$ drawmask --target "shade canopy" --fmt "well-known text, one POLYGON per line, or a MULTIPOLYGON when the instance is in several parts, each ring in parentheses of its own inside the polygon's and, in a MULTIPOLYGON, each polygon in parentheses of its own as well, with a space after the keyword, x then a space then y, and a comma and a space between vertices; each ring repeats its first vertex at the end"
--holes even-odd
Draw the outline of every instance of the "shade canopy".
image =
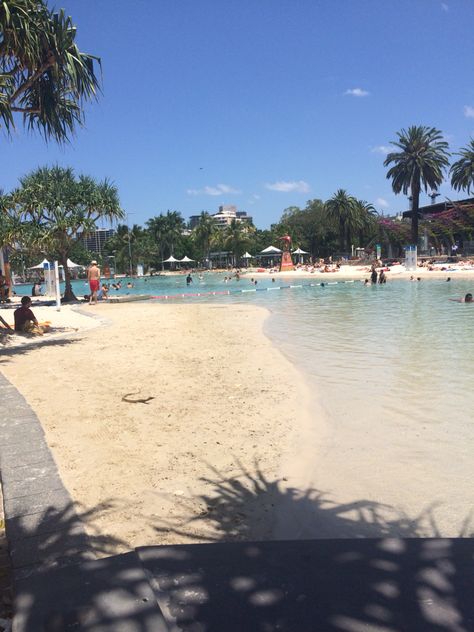
POLYGON ((50 265, 47 259, 45 258, 43 261, 35 266, 33 266, 27 269, 33 270, 31 269, 44 269, 44 266, 47 265, 49 266, 50 265))
POLYGON ((164 260, 163 259, 163 263, 170 262, 168 263, 175 262, 180 262, 179 260, 175 258, 171 255, 168 259, 164 260))
POLYGON ((246 251, 244 255, 241 257, 248 259, 253 258, 253 255, 251 255, 246 251))
POLYGON ((305 251, 300 248, 299 248, 295 250, 294 249, 293 254, 307 254, 309 253, 305 251))
POLYGON ((80 264, 77 264, 73 262, 69 259, 67 259, 67 267, 70 268, 83 268, 84 266, 80 264))
POLYGON ((185 256, 179 261, 184 262, 193 262, 194 260, 186 256, 185 256))
POLYGON ((283 252, 279 249, 273 246, 270 246, 261 251, 261 255, 262 254, 280 253, 283 252))

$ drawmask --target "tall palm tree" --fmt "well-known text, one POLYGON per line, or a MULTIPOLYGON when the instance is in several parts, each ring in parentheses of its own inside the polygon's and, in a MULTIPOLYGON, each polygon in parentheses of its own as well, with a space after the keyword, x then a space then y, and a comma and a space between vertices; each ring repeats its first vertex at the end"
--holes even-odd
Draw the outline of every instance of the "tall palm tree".
POLYGON ((169 248, 169 251, 172 256, 174 256, 174 248, 182 236, 182 233, 185 226, 185 222, 181 215, 178 211, 172 211, 168 210, 165 217, 166 221, 166 243, 169 248))
POLYGON ((443 172, 449 163, 448 143, 443 140, 442 132, 437 129, 424 126, 411 126, 407 130, 403 129, 397 133, 398 140, 390 142, 401 151, 389 153, 384 162, 385 168, 393 163, 387 174, 387 178, 392 180, 392 188, 395 194, 402 192, 406 195, 410 192, 412 198, 411 221, 411 240, 415 246, 418 242, 418 220, 419 198, 422 187, 426 191, 437 188, 443 181, 443 172))
POLYGON ((202 211, 200 215, 199 222, 194 231, 196 243, 202 248, 204 256, 209 260, 210 254, 210 248, 212 241, 214 235, 218 229, 217 228, 214 220, 209 213, 202 211))
MULTIPOLYGON (((32 243, 47 253, 59 258, 64 267, 65 279, 64 301, 76 300, 71 285, 71 276, 67 265, 67 261, 73 248, 80 238, 96 229, 98 220, 113 221, 125 217, 120 205, 117 188, 108 181, 96 182, 92 178, 84 176, 75 177, 73 170, 69 168, 54 167, 52 168, 40 168, 21 179, 19 188, 12 193, 16 214, 18 218, 31 224, 34 228, 32 243)), ((20 233, 19 238, 24 238, 24 234, 20 233)))
POLYGON ((83 102, 95 97, 99 88, 99 82, 95 70, 96 63, 100 64, 99 58, 80 52, 75 42, 76 29, 70 17, 66 16, 63 9, 56 13, 48 8, 45 0, 7 0, 0 3, 0 119, 8 131, 14 128, 14 113, 22 114, 24 124, 30 129, 37 129, 47 138, 53 138, 60 142, 66 141, 77 125, 83 122, 83 102))
POLYGON ((461 158, 452 165, 450 170, 451 176, 451 185, 456 190, 465 190, 469 196, 471 188, 474 189, 474 139, 471 139, 469 145, 463 148, 457 153, 461 158))
POLYGON ((376 230, 377 223, 376 218, 378 214, 373 204, 369 203, 364 200, 356 199, 355 204, 359 220, 359 226, 358 235, 361 245, 372 237, 376 230))
POLYGON ((325 204, 326 212, 339 234, 340 246, 341 250, 347 253, 353 236, 360 230, 362 223, 360 209, 355 198, 342 189, 339 189, 325 204))
POLYGON ((238 265, 238 261, 244 252, 246 247, 249 242, 249 236, 246 227, 243 226, 241 222, 234 218, 226 229, 224 240, 225 247, 230 249, 233 255, 234 265, 238 265))
POLYGON ((166 240, 168 229, 168 223, 166 217, 161 214, 152 218, 147 221, 146 224, 148 230, 151 234, 154 241, 158 247, 159 256, 161 260, 161 268, 163 271, 164 265, 163 260, 165 259, 164 254, 164 248, 166 240))

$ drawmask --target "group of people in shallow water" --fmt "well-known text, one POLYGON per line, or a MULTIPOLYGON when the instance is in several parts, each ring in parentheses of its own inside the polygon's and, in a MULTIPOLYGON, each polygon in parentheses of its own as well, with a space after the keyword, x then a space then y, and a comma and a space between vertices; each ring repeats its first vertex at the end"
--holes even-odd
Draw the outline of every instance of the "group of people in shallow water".
POLYGON ((386 277, 385 272, 383 268, 377 273, 376 267, 374 263, 371 268, 370 280, 365 278, 364 284, 365 286, 369 285, 369 281, 373 285, 378 283, 381 284, 385 284, 387 280, 386 277))

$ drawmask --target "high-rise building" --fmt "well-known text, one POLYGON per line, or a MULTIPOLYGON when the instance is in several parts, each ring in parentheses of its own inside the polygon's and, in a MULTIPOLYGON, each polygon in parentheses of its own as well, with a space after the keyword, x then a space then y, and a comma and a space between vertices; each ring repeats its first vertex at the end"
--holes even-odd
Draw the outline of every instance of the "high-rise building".
POLYGON ((103 246, 105 242, 110 238, 114 236, 116 232, 115 229, 110 229, 100 228, 87 234, 87 236, 83 236, 81 240, 84 247, 88 250, 99 255, 103 255, 103 246))
MULTIPOLYGON (((217 213, 211 215, 215 223, 218 228, 225 228, 231 224, 232 220, 249 224, 252 224, 253 220, 252 216, 248 215, 246 211, 238 211, 236 205, 220 205, 217 213)), ((201 217, 200 215, 191 215, 189 219, 189 228, 192 230, 199 224, 201 217)))

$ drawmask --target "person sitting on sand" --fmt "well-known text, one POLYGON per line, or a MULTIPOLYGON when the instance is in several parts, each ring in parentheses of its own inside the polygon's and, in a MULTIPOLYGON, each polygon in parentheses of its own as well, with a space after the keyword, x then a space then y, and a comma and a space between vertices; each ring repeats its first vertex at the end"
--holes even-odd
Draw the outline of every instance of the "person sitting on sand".
POLYGON ((107 299, 108 297, 109 286, 108 285, 104 283, 102 286, 101 291, 102 289, 102 297, 103 299, 107 299))
POLYGON ((15 331, 20 332, 33 333, 41 335, 43 334, 43 330, 40 326, 30 307, 32 302, 30 297, 24 295, 21 300, 21 307, 15 310, 14 315, 15 331))

